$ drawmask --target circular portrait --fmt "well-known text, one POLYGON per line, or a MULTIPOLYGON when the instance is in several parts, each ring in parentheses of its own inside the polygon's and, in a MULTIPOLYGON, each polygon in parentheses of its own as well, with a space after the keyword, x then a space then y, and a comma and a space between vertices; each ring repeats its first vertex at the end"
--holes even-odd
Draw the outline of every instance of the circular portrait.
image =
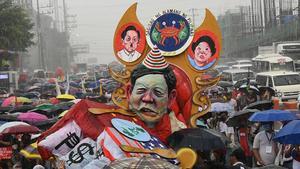
POLYGON ((188 47, 191 42, 193 38, 194 33, 193 28, 191 24, 191 20, 185 14, 178 11, 167 10, 162 13, 157 14, 150 22, 149 26, 147 29, 147 43, 152 49, 155 44, 159 48, 164 56, 173 56, 177 55, 181 53, 188 47))
POLYGON ((128 23, 123 26, 118 30, 117 35, 114 42, 115 52, 117 56, 118 59, 123 61, 126 62, 133 62, 139 59, 144 50, 145 46, 145 32, 143 28, 138 24, 134 23, 128 23))
POLYGON ((216 62, 219 57, 219 45, 216 37, 212 32, 206 31, 201 31, 196 33, 195 37, 188 50, 188 60, 191 66, 197 70, 201 71, 209 68, 213 66, 216 62))

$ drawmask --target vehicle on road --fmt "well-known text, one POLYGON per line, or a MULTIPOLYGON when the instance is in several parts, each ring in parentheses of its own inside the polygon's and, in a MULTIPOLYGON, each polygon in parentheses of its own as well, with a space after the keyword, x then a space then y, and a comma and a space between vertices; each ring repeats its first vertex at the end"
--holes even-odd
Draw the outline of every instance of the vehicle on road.
POLYGON ((273 88, 276 93, 276 95, 284 101, 287 100, 293 99, 297 99, 300 92, 300 77, 299 73, 295 72, 276 71, 272 71, 270 72, 262 72, 257 74, 256 77, 256 81, 259 86, 265 86, 273 88))

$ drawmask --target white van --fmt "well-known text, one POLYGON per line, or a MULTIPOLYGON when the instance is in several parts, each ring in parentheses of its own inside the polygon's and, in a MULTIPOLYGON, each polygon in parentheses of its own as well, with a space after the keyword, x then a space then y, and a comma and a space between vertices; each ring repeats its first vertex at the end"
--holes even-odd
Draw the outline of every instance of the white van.
POLYGON ((240 80, 247 79, 249 78, 250 80, 254 80, 255 78, 253 71, 249 70, 241 69, 231 69, 227 70, 224 70, 222 73, 220 81, 227 82, 228 82, 233 85, 235 85, 236 82, 240 80))
POLYGON ((247 69, 252 70, 252 64, 235 64, 237 65, 232 65, 232 69, 242 69, 249 70, 247 69))
POLYGON ((277 96, 281 98, 282 100, 297 99, 300 92, 300 75, 296 72, 273 71, 272 71, 270 72, 266 72, 258 73, 256 76, 256 81, 258 85, 272 87, 275 91, 277 96))

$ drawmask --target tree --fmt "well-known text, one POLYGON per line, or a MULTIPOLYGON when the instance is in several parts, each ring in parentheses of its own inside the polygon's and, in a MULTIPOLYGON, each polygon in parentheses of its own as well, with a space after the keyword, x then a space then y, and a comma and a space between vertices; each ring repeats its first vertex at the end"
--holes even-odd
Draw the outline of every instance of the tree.
POLYGON ((30 45, 34 44, 32 40, 34 36, 34 33, 30 32, 33 27, 33 22, 32 24, 31 20, 25 10, 18 6, 14 5, 13 5, 11 0, 0 0, 0 49, 5 49, 17 51, 26 51, 26 48, 32 46, 30 45))

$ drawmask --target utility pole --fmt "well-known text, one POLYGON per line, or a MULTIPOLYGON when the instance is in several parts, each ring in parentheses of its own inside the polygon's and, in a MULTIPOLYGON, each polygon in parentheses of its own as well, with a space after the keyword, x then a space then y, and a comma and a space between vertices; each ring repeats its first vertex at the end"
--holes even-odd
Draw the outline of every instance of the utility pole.
POLYGON ((43 52, 43 38, 41 30, 41 24, 40 15, 40 11, 39 0, 37 0, 37 27, 38 41, 39 61, 39 65, 41 69, 45 69, 44 53, 43 52))
MULTIPOLYGON (((67 12, 65 0, 63 0, 63 4, 64 18, 64 27, 65 35, 68 43, 69 39, 68 24, 67 16, 67 12)), ((69 43, 65 44, 67 45, 66 48, 66 55, 67 59, 66 57, 67 64, 66 67, 68 73, 69 70, 69 64, 70 66, 69 59, 70 61, 69 57, 70 51, 69 43)))
POLYGON ((56 31, 61 31, 61 29, 59 21, 60 21, 59 14, 59 9, 58 0, 54 0, 53 5, 54 3, 54 12, 55 20, 54 24, 55 22, 55 28, 58 30, 56 31))
POLYGON ((300 0, 298 0, 298 22, 300 19, 300 0))
POLYGON ((195 21, 195 17, 200 15, 195 13, 197 12, 195 11, 199 11, 199 9, 193 8, 189 9, 190 12, 191 10, 191 14, 193 25, 194 30, 195 28, 195 24, 196 26, 195 21))

